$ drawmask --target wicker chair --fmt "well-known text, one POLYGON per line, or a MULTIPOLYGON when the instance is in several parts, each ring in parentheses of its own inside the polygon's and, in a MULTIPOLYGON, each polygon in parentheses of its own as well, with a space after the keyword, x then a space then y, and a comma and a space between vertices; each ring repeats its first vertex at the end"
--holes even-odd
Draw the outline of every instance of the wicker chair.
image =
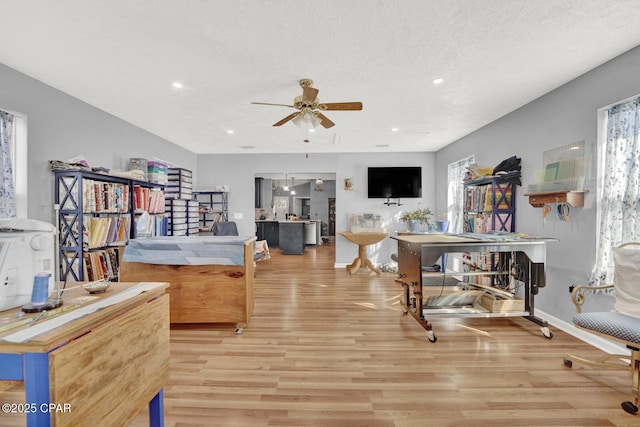
POLYGON ((632 378, 632 400, 621 402, 622 408, 628 413, 637 414, 640 397, 639 387, 640 371, 640 242, 631 242, 622 245, 614 249, 615 271, 614 284, 599 286, 591 286, 583 285, 575 286, 572 292, 572 299, 576 307, 577 314, 572 318, 575 326, 594 334, 623 344, 630 350, 630 354, 612 354, 606 355, 596 360, 591 360, 569 354, 565 355, 564 362, 567 367, 571 368, 574 362, 597 367, 630 370, 632 378), (585 292, 608 288, 615 288, 616 298, 613 311, 582 313, 581 309, 586 297, 585 292))

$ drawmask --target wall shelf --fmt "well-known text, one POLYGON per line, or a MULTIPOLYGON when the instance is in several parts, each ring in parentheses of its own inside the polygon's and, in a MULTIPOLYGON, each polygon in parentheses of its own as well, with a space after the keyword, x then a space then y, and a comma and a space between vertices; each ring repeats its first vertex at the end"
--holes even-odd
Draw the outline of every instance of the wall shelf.
POLYGON ((546 204, 557 203, 567 203, 572 207, 584 207, 584 195, 585 191, 579 191, 561 190, 559 191, 545 192, 526 194, 524 196, 528 197, 530 205, 534 207, 542 207, 546 204))

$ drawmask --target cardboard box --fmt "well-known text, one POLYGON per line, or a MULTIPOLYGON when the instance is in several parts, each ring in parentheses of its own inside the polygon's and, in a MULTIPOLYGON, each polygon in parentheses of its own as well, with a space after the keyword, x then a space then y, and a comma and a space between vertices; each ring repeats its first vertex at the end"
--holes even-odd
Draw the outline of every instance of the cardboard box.
POLYGON ((496 313, 523 312, 524 310, 524 300, 515 296, 512 298, 506 298, 490 293, 484 293, 479 301, 483 307, 491 312, 496 313))

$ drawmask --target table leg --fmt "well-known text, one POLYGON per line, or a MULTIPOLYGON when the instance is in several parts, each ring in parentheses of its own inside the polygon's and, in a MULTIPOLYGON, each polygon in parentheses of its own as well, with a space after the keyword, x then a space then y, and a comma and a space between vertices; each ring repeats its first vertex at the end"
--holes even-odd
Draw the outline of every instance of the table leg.
POLYGON ((371 261, 367 258, 365 261, 366 267, 368 267, 370 271, 374 272, 378 275, 382 274, 381 273, 381 271, 375 267, 371 261))
POLYGON ((357 272, 361 265, 361 260, 360 258, 356 258, 353 262, 346 267, 350 274, 355 274, 353 273, 357 272))
POLYGON ((42 404, 48 406, 50 398, 49 368, 48 353, 24 353, 24 382, 26 402, 30 405, 34 405, 35 411, 27 413, 27 427, 46 427, 50 426, 50 414, 48 410, 41 412, 42 404))
POLYGON ((150 427, 164 427, 164 415, 163 392, 162 388, 154 397, 149 404, 149 423, 150 427))
POLYGON ((359 258, 361 262, 361 265, 366 266, 370 271, 374 272, 379 275, 380 271, 376 268, 370 260, 369 260, 367 252, 367 245, 359 245, 359 258))

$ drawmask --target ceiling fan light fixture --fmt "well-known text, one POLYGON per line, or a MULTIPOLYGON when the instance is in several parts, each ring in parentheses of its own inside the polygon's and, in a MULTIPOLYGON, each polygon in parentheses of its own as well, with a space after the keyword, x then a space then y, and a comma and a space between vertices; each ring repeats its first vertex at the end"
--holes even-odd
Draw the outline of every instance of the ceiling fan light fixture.
POLYGON ((321 112, 326 111, 358 111, 363 109, 362 102, 346 102, 320 103, 318 96, 318 89, 312 87, 313 81, 310 79, 300 79, 300 85, 303 90, 302 95, 295 97, 292 105, 260 102, 252 102, 252 104, 279 106, 293 108, 300 111, 290 114, 272 125, 274 126, 281 126, 290 121, 294 123, 297 127, 305 128, 307 132, 311 129, 320 126, 326 128, 330 128, 336 125, 321 112))
POLYGON ((301 113, 299 114, 291 120, 296 126, 301 128, 302 126, 303 128, 304 124, 301 113))
POLYGON ((301 128, 313 129, 321 124, 321 120, 310 110, 303 109, 302 112, 292 119, 292 122, 297 126, 301 128))

